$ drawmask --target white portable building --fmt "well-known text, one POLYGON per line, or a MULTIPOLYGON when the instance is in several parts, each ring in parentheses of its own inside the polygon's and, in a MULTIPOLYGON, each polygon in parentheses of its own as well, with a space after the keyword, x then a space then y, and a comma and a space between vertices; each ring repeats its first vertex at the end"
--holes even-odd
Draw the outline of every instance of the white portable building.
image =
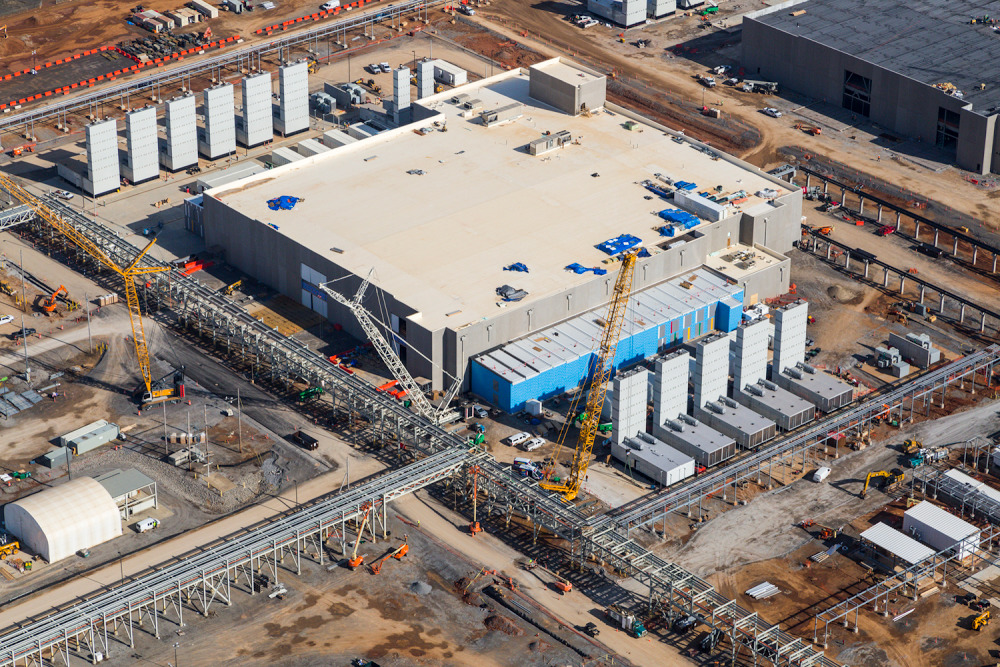
POLYGON ((3 508, 7 530, 21 541, 27 549, 51 563, 73 555, 77 551, 87 549, 122 535, 122 525, 118 507, 107 490, 95 478, 81 477, 59 486, 49 488, 8 504, 3 508))
POLYGON ((862 541, 869 543, 878 549, 902 561, 907 565, 914 565, 930 558, 936 551, 884 523, 878 523, 860 534, 862 541))
POLYGON ((980 530, 971 524, 927 501, 923 501, 908 510, 904 513, 903 532, 912 536, 938 551, 954 548, 961 560, 973 554, 979 542, 980 530))
POLYGON ((458 66, 443 60, 438 59, 433 61, 433 67, 434 79, 439 82, 455 87, 463 85, 467 83, 467 71, 458 66))

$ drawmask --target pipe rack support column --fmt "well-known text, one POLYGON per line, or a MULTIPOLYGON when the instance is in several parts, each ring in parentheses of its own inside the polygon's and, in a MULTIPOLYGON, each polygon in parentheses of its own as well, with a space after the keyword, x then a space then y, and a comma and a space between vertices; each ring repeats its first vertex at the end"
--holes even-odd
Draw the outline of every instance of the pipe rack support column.
POLYGON ((900 284, 899 291, 901 294, 904 292, 905 286, 905 277, 901 273, 900 278, 900 284))
POLYGON ((986 314, 985 312, 981 314, 980 333, 985 333, 985 328, 986 314))
POLYGON ((934 237, 933 244, 936 248, 938 244, 940 230, 936 229, 934 231, 934 237))
POLYGON ((920 225, 919 221, 915 221, 915 227, 914 238, 919 240, 920 225))
POLYGON ((889 276, 889 270, 888 268, 884 268, 883 288, 888 286, 889 276))
POLYGON ((959 322, 960 324, 964 322, 964 320, 966 309, 966 304, 962 303, 960 309, 960 318, 959 322))
POLYGON ((997 268, 998 255, 994 253, 992 256, 992 272, 996 274, 997 268))
POLYGON ((924 285, 920 285, 919 298, 919 299, 918 303, 923 304, 925 296, 926 287, 924 285))
POLYGON ((945 301, 945 296, 942 294, 938 296, 940 296, 939 305, 939 311, 943 316, 944 311, 945 301))
POLYGON ((806 186, 807 190, 810 187, 811 183, 811 175, 807 173, 806 176, 806 186))
POLYGON ((973 251, 972 264, 975 265, 978 257, 978 246, 973 246, 973 251))
POLYGON ((823 185, 823 190, 824 194, 828 194, 829 182, 824 180, 823 185))
POLYGON ((864 212, 864 197, 861 195, 859 195, 859 210, 858 212, 861 216, 864 212))
POLYGON ((826 258, 828 260, 831 258, 832 250, 833 245, 828 243, 827 245, 827 249, 826 258))
POLYGON ((877 211, 877 222, 881 223, 882 219, 883 206, 880 204, 878 204, 877 211))
POLYGON ((845 269, 849 271, 850 265, 850 260, 851 256, 849 251, 844 252, 845 260, 845 269))
POLYGON ((953 247, 952 254, 953 256, 957 256, 958 244, 959 240, 957 237, 953 237, 953 247))
POLYGON ((864 261, 864 278, 868 279, 870 263, 868 261, 864 261))

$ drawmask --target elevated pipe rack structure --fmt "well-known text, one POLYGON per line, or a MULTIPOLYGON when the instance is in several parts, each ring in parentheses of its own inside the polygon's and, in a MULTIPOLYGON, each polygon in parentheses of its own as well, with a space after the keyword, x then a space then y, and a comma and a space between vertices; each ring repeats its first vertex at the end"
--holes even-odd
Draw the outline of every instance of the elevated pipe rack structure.
POLYGON ((851 271, 850 267, 852 256, 863 265, 863 271, 855 274, 877 286, 880 282, 868 276, 872 265, 882 268, 881 287, 888 291, 890 275, 897 276, 899 281, 898 293, 904 294, 907 281, 911 281, 919 287, 918 303, 923 303, 928 290, 937 294, 939 298, 938 312, 945 317, 946 298, 954 302, 960 307, 954 317, 960 324, 964 323, 967 309, 980 313, 979 332, 985 334, 987 330, 987 316, 993 319, 989 328, 995 332, 1000 330, 1000 314, 958 294, 911 273, 906 269, 900 269, 877 259, 873 254, 853 247, 825 236, 814 230, 808 230, 807 243, 800 242, 799 248, 820 256, 825 243, 827 261, 838 267, 840 258, 832 256, 832 248, 838 248, 843 252, 844 262, 843 267, 845 271, 851 271))

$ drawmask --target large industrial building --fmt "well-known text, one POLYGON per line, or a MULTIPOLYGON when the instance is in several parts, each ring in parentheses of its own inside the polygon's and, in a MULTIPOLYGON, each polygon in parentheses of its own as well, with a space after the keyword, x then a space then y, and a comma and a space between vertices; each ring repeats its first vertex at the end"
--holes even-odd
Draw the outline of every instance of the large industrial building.
POLYGON ((989 24, 969 21, 984 14, 984 5, 971 1, 918 0, 910 3, 899 0, 812 0, 802 3, 782 3, 766 14, 743 18, 742 63, 747 78, 773 80, 790 89, 846 109, 859 118, 866 118, 890 132, 938 146, 952 154, 959 167, 979 173, 1000 172, 1000 133, 996 132, 1000 93, 992 67, 1000 58, 1000 42, 989 24))
POLYGON ((362 337, 363 332, 352 314, 327 297, 320 283, 350 295, 369 274, 373 282, 363 303, 390 328, 412 375, 430 379, 435 390, 449 386, 452 376, 464 375, 465 386, 505 410, 520 410, 528 399, 549 397, 577 386, 585 375, 623 250, 639 248, 633 291, 615 364, 630 364, 715 330, 730 331, 739 326, 744 305, 788 291, 790 262, 783 255, 799 236, 802 192, 752 166, 605 101, 604 76, 556 58, 412 102, 412 123, 204 192, 203 225, 207 245, 222 247, 229 263, 362 337), (283 195, 300 198, 295 208, 272 210, 267 203, 283 195))

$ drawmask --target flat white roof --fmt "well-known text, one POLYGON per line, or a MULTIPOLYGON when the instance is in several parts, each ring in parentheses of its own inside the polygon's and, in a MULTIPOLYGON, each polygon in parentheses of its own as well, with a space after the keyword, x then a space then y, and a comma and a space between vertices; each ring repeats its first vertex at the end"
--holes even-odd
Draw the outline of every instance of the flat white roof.
POLYGON ((906 511, 903 515, 913 520, 928 526, 943 534, 956 543, 980 532, 978 528, 945 510, 927 501, 923 501, 906 511))
POLYGON ((860 537, 885 550, 912 565, 919 563, 933 556, 935 551, 901 532, 884 523, 878 523, 861 533, 860 537))
MULTIPOLYGON (((579 275, 566 270, 569 264, 615 269, 596 245, 625 233, 637 236, 653 254, 666 239, 655 228, 664 225, 657 212, 674 206, 639 185, 657 173, 696 184, 698 190, 755 191, 782 187, 758 170, 705 154, 699 147, 640 122, 627 131, 625 116, 602 111, 586 116, 570 116, 529 98, 527 72, 511 71, 419 101, 441 115, 383 133, 213 190, 210 195, 359 276, 375 268, 375 283, 418 312, 413 318, 429 329, 458 328, 497 314, 500 301, 495 290, 506 283, 530 293, 520 304, 530 303, 593 280, 592 274, 579 275), (480 99, 486 112, 516 101, 524 104, 522 117, 490 128, 449 101, 459 93, 480 99), (543 156, 531 156, 524 147, 543 133, 569 130, 575 142, 543 156), (293 210, 270 211, 266 201, 284 195, 303 198, 293 210), (519 262, 528 265, 529 273, 505 272, 504 267, 519 262), (446 122, 447 132, 434 127, 433 121, 446 122)), ((752 194, 743 207, 762 201, 752 194)))

